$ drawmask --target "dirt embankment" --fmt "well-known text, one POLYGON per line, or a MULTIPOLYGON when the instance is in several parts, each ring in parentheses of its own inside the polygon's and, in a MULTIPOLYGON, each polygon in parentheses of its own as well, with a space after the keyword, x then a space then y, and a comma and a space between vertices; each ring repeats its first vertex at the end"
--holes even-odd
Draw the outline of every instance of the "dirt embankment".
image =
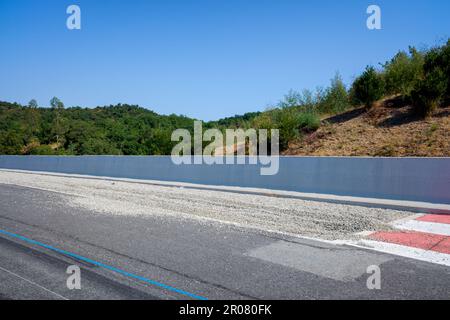
POLYGON ((289 148, 282 154, 287 155, 330 156, 398 156, 439 157, 450 156, 450 106, 436 110, 432 116, 425 120, 415 117, 411 111, 411 106, 403 102, 401 98, 393 98, 377 103, 372 109, 358 108, 323 120, 323 125, 316 132, 306 135, 290 143, 289 148))

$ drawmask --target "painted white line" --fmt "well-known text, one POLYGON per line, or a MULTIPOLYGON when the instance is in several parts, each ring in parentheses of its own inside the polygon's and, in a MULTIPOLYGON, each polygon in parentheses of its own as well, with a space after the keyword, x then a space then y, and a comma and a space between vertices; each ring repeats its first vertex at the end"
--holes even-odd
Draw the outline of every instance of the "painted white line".
POLYGON ((370 240, 361 240, 359 241, 348 241, 344 244, 351 246, 361 248, 370 249, 376 251, 395 255, 418 260, 441 265, 450 266, 450 255, 433 251, 425 250, 396 244, 381 242, 370 240))
POLYGON ((50 293, 55 295, 64 300, 69 300, 69 299, 55 292, 40 285, 32 281, 22 277, 13 272, 8 270, 1 267, 0 266, 0 270, 2 270, 16 277, 29 283, 46 291, 50 293))
POLYGON ((428 233, 441 235, 450 236, 450 224, 445 224, 430 222, 421 221, 413 220, 405 221, 393 224, 396 229, 416 231, 428 233))

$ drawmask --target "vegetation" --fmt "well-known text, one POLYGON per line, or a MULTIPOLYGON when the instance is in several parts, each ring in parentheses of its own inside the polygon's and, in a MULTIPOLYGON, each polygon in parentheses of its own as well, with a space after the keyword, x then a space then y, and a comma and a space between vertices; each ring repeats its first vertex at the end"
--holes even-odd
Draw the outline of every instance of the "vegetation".
POLYGON ((170 154, 173 144, 170 140, 172 131, 178 128, 185 128, 193 132, 193 119, 177 115, 161 116, 151 111, 137 106, 121 105, 84 109, 77 107, 64 109, 63 103, 57 99, 52 99, 52 108, 39 108, 31 106, 27 107, 0 101, 0 154, 18 154, 83 155, 103 154, 120 155, 152 155, 170 154))
POLYGON ((383 77, 385 84, 385 90, 386 94, 399 94, 405 97, 409 96, 416 85, 419 83, 423 76, 424 53, 420 52, 413 47, 409 47, 409 54, 403 51, 401 51, 390 61, 383 65, 384 69, 383 77))
POLYGON ((416 85, 411 95, 412 100, 417 114, 424 117, 430 116, 433 111, 443 103, 450 99, 450 39, 445 46, 434 48, 425 54, 423 69, 423 77, 416 85))
MULTIPOLYGON (((381 65, 380 71, 370 66, 347 88, 338 73, 331 81, 330 86, 312 91, 306 90, 299 92, 292 90, 276 105, 263 112, 256 112, 205 123, 203 129, 214 128, 224 129, 231 128, 280 129, 280 146, 282 150, 287 149, 291 141, 301 138, 319 129, 322 123, 321 119, 347 111, 351 108, 363 105, 372 109, 376 101, 391 96, 401 97, 403 101, 412 102, 414 112, 421 117, 430 116, 436 109, 450 101, 450 39, 445 45, 421 52, 410 46, 408 52, 400 51, 389 61, 381 65)), ((40 108, 36 100, 31 100, 26 107, 16 103, 0 102, 0 154, 47 155, 82 155, 100 154, 123 155, 157 155, 170 154, 175 142, 171 142, 171 134, 175 129, 184 128, 193 132, 194 119, 177 115, 160 115, 150 110, 133 105, 122 104, 91 109, 77 107, 65 108, 64 103, 56 97, 50 100, 51 108, 40 108)))
POLYGON ((363 104, 368 108, 372 107, 373 103, 377 101, 382 98, 385 93, 385 87, 382 75, 376 71, 373 67, 367 67, 363 74, 354 81, 352 88, 352 99, 355 106, 363 104))
POLYGON ((326 114, 335 114, 346 110, 350 107, 348 94, 345 86, 338 73, 331 81, 330 87, 326 88, 325 90, 319 89, 314 93, 306 89, 301 93, 291 90, 277 106, 267 111, 256 117, 252 122, 253 127, 259 129, 280 129, 280 147, 282 151, 288 147, 289 142, 307 133, 313 132, 319 128, 321 123, 320 116, 326 114))

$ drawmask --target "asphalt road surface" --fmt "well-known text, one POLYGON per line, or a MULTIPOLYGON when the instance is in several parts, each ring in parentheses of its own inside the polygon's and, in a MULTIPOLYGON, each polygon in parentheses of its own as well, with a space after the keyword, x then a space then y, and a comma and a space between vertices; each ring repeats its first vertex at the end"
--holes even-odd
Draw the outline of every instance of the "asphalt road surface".
MULTIPOLYGON (((352 247, 336 245, 321 241, 310 240, 258 228, 247 228, 244 223, 239 225, 174 215, 131 214, 135 210, 133 204, 121 199, 122 206, 126 209, 129 204, 130 214, 124 215, 75 206, 70 202, 79 196, 67 191, 63 193, 15 184, 0 178, 0 299, 349 299, 448 299, 450 295, 450 271, 449 267, 352 247), (68 290, 66 283, 68 276, 66 270, 72 264, 81 268, 81 289, 68 290), (367 267, 377 265, 381 272, 381 290, 367 289, 367 267)), ((170 201, 167 194, 160 192, 160 202, 170 201)), ((39 178, 29 174, 29 179, 35 183, 39 178)))

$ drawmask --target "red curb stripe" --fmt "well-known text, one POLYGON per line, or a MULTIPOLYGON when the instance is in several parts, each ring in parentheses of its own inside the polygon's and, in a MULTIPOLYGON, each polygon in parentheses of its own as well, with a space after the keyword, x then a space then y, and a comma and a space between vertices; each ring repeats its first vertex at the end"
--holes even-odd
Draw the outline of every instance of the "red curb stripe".
POLYGON ((447 237, 447 238, 439 243, 439 244, 432 248, 432 250, 438 252, 443 253, 450 254, 450 237, 447 237))
POLYGON ((377 232, 371 235, 370 238, 376 240, 391 243, 412 247, 421 249, 434 251, 442 253, 450 254, 450 237, 446 236, 427 233, 418 232, 410 231, 405 232, 397 231, 389 231, 385 232, 377 232))
POLYGON ((420 221, 429 222, 439 223, 446 224, 450 224, 450 215, 429 214, 428 214, 426 215, 425 215, 416 219, 416 220, 420 221))

